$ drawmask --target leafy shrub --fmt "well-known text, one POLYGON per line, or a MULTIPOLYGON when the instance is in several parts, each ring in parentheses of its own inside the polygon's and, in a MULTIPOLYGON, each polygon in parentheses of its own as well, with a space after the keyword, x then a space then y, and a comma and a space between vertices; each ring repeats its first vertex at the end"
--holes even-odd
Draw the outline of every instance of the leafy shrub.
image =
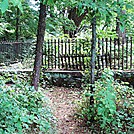
MULTIPOLYGON (((78 112, 78 116, 86 122, 90 128, 92 130, 96 133, 104 133, 108 134, 110 133, 127 134, 125 133, 131 134, 134 128, 133 122, 134 124, 133 107, 133 99, 134 101, 133 94, 134 90, 131 88, 125 85, 125 86, 114 81, 113 72, 109 70, 105 70, 102 74, 101 78, 96 81, 95 85, 94 94, 93 93, 94 99, 94 105, 90 105, 90 102, 89 102, 91 94, 88 90, 85 91, 83 95, 82 100, 79 104, 78 112)), ((86 85, 89 87, 89 84, 86 85)))
POLYGON ((16 84, 11 85, 7 85, 5 84, 6 80, 4 77, 0 76, 0 133, 3 134, 31 134, 29 133, 34 134, 53 133, 54 123, 55 119, 50 108, 49 106, 48 108, 48 99, 44 96, 42 91, 35 91, 33 87, 32 87, 27 83, 23 81, 20 80, 15 83, 16 84))

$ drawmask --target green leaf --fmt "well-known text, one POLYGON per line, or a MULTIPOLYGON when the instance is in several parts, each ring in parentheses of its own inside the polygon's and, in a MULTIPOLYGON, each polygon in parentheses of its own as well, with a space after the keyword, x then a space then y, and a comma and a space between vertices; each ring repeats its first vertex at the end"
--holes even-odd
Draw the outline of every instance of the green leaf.
POLYGON ((55 0, 43 0, 43 4, 46 5, 46 4, 49 5, 55 5, 53 4, 57 1, 55 0))
POLYGON ((28 117, 24 117, 26 116, 22 117, 19 119, 23 122, 28 122, 29 121, 28 117))
POLYGON ((17 6, 20 10, 22 12, 23 12, 23 8, 20 0, 11 0, 11 1, 13 4, 13 6, 17 6))
POLYGON ((121 25, 120 24, 120 28, 121 32, 124 32, 125 28, 125 26, 121 25))
POLYGON ((11 0, 11 2, 12 2, 14 6, 16 6, 20 4, 20 0, 11 0))
POLYGON ((91 94, 87 92, 86 94, 85 92, 85 97, 90 97, 91 95, 91 94))
POLYGON ((20 121, 18 121, 15 125, 20 133, 21 131, 22 133, 22 126, 20 121))
POLYGON ((1 10, 2 14, 8 9, 8 4, 9 6, 8 0, 3 0, 0 5, 1 10))
POLYGON ((18 6, 18 7, 23 14, 23 8, 21 2, 18 6))

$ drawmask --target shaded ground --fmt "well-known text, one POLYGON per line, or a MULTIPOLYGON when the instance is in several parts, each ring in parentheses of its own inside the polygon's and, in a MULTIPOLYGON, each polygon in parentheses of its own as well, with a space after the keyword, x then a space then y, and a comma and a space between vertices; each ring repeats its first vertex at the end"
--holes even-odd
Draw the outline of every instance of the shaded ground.
POLYGON ((55 115, 58 120, 57 125, 57 134, 90 134, 85 127, 83 127, 81 122, 80 121, 75 119, 74 116, 76 112, 76 108, 75 110, 76 104, 76 100, 77 102, 80 98, 81 89, 70 88, 56 87, 55 87, 50 90, 47 90, 47 95, 50 99, 52 102, 51 106, 55 109, 54 112, 55 115))

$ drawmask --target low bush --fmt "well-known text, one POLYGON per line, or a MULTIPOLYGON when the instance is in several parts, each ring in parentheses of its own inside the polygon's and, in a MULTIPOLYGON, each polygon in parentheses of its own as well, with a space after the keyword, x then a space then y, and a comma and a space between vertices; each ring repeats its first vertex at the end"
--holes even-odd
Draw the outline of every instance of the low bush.
POLYGON ((47 98, 42 91, 35 91, 33 87, 32 87, 27 83, 21 80, 14 79, 14 84, 10 85, 8 84, 4 84, 7 82, 7 78, 2 76, 0 76, 0 134, 48 134, 54 133, 55 124, 55 117, 54 117, 50 108, 48 105, 48 100, 47 98))
MULTIPOLYGON (((134 130, 134 119, 133 106, 134 108, 133 102, 134 98, 133 93, 134 95, 134 89, 122 84, 117 83, 119 82, 114 81, 113 73, 112 71, 107 69, 102 73, 101 78, 96 81, 95 84, 94 95, 93 93, 94 101, 94 105, 90 105, 90 97, 92 94, 87 90, 83 93, 82 99, 78 104, 78 117, 82 119, 88 125, 90 130, 94 133, 99 133, 97 134, 103 133, 110 134, 108 133, 119 134, 132 134, 134 130)), ((89 88, 89 84, 87 82, 87 88, 85 89, 89 88)))

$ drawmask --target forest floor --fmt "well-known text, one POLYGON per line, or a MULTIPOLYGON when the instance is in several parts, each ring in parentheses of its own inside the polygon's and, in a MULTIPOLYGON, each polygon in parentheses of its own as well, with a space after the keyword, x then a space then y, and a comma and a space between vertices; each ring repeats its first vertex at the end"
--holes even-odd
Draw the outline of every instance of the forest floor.
POLYGON ((81 99, 80 96, 82 92, 82 89, 76 88, 70 88, 58 87, 54 87, 52 88, 47 90, 46 95, 50 98, 51 102, 51 106, 54 110, 54 115, 56 116, 57 120, 57 133, 55 134, 90 134, 90 132, 88 132, 88 130, 83 124, 80 120, 75 118, 76 112, 76 110, 77 102, 81 99))

